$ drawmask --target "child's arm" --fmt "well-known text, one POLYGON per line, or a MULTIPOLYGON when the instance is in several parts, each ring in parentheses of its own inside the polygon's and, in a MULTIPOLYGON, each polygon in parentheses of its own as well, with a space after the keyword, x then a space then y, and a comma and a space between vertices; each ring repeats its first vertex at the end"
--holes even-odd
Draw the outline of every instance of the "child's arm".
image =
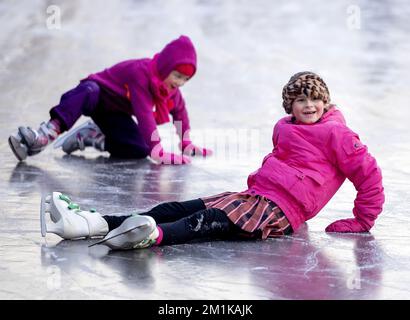
POLYGON ((334 222, 326 228, 326 232, 365 232, 370 230, 373 226, 378 215, 382 210, 382 206, 384 202, 384 196, 381 171, 376 162, 375 158, 368 153, 367 147, 360 142, 358 135, 345 127, 341 128, 339 127, 331 133, 329 143, 336 163, 335 164, 354 185, 357 191, 357 195, 354 204, 353 212, 354 218, 344 219, 334 222))
POLYGON ((170 112, 172 116, 174 125, 181 142, 188 140, 189 136, 190 125, 189 120, 188 113, 185 106, 185 101, 179 91, 173 97, 174 104, 174 108, 170 112))
POLYGON ((134 83, 130 88, 130 99, 132 104, 133 112, 137 119, 141 135, 151 151, 158 143, 159 145, 161 140, 157 131, 156 123, 154 118, 152 109, 153 101, 146 89, 145 89, 137 83, 134 83))
POLYGON ((179 91, 175 94, 174 99, 175 106, 170 112, 173 118, 173 122, 180 140, 179 146, 183 153, 189 155, 201 155, 205 157, 212 155, 212 150, 205 148, 199 147, 193 144, 189 135, 190 127, 188 113, 185 106, 185 102, 180 92, 179 91))
POLYGON ((140 132, 150 151, 150 157, 161 164, 183 164, 190 163, 189 158, 184 156, 166 152, 163 149, 157 128, 152 109, 153 101, 147 90, 137 83, 135 83, 130 89, 130 97, 134 113, 138 121, 138 125, 140 132))

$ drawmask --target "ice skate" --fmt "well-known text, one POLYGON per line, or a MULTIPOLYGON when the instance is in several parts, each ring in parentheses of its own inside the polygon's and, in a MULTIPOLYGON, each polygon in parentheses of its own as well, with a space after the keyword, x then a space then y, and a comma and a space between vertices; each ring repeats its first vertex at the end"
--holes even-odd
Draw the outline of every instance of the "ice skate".
POLYGON ((31 156, 39 153, 44 150, 47 145, 57 137, 58 133, 50 126, 53 126, 44 122, 40 126, 39 130, 35 130, 29 127, 19 127, 17 133, 10 136, 8 140, 10 147, 17 158, 20 161, 26 160, 27 156, 31 156))
POLYGON ((104 218, 102 218, 100 214, 93 209, 87 211, 80 209, 79 205, 72 202, 69 197, 59 192, 53 192, 52 195, 49 195, 42 198, 40 211, 41 233, 44 238, 47 233, 54 233, 65 239, 89 238, 94 237, 100 237, 105 236, 108 232, 108 225, 104 218), (50 221, 46 221, 48 212, 50 221))
POLYGON ((104 151, 105 137, 98 126, 92 121, 88 121, 83 124, 71 130, 64 135, 57 139, 54 145, 54 148, 62 147, 63 151, 68 154, 70 154, 77 150, 83 151, 87 147, 91 146, 100 151, 104 151))
POLYGON ((155 241, 159 234, 155 221, 151 216, 133 215, 125 220, 119 227, 109 232, 104 239, 97 242, 89 247, 99 244, 103 244, 115 250, 126 250, 150 247, 155 241))

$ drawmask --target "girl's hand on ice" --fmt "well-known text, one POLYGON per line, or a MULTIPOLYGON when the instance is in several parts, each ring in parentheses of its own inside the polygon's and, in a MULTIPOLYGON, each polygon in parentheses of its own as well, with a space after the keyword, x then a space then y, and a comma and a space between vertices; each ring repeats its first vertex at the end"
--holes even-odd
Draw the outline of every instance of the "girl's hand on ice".
POLYGON ((191 142, 189 141, 187 141, 179 144, 179 148, 182 150, 184 155, 193 156, 197 156, 199 155, 205 157, 211 156, 213 153, 214 152, 210 149, 199 147, 195 145, 191 142))
POLYGON ((344 219, 336 221, 327 226, 325 230, 327 232, 352 233, 356 233, 365 232, 369 231, 361 225, 357 219, 353 218, 348 218, 350 219, 344 219))

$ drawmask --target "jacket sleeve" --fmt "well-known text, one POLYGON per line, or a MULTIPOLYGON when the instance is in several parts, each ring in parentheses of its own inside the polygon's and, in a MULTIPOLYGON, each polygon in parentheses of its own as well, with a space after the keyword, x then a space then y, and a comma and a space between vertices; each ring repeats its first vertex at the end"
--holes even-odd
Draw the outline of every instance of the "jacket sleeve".
POLYGON ((274 149, 277 145, 278 141, 279 131, 278 126, 279 128, 279 122, 277 122, 274 127, 273 131, 272 140, 274 149))
POLYGON ((385 199, 381 171, 377 164, 375 159, 368 151, 367 147, 361 143, 358 135, 345 126, 335 128, 330 135, 330 146, 335 164, 339 169, 353 184, 357 192, 354 202, 353 214, 355 219, 346 219, 340 220, 329 225, 326 231, 347 232, 362 232, 369 231, 374 224, 377 217, 380 213, 385 199))
POLYGON ((149 91, 148 88, 144 88, 140 83, 134 83, 130 88, 130 98, 132 106, 133 112, 137 119, 140 132, 144 140, 151 151, 160 143, 160 139, 157 128, 153 113, 153 100, 149 91))
POLYGON ((174 125, 181 142, 183 142, 183 138, 190 143, 189 135, 190 125, 188 113, 185 106, 185 102, 179 90, 178 90, 174 96, 173 99, 175 106, 170 112, 172 116, 174 125))

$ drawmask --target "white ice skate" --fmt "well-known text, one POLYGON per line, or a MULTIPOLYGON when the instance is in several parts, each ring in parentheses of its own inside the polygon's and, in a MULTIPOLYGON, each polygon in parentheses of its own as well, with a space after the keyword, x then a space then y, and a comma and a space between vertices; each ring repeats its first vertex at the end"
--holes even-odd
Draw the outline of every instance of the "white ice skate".
POLYGON ((54 148, 56 149, 62 147, 62 149, 65 153, 70 154, 75 151, 79 150, 83 151, 87 147, 93 147, 99 151, 104 151, 105 145, 105 136, 100 129, 94 122, 90 120, 70 130, 64 135, 60 136, 54 143, 54 148))
POLYGON ((59 192, 54 192, 50 195, 42 197, 40 213, 41 231, 42 236, 45 237, 47 233, 54 233, 65 239, 89 238, 94 237, 100 237, 105 236, 108 232, 108 225, 104 218, 102 218, 100 214, 93 209, 87 211, 81 210, 78 204, 73 203, 69 197, 59 192), (46 222, 48 212, 50 221, 46 222))
POLYGON ((136 214, 126 219, 118 228, 114 229, 107 234, 105 238, 91 245, 89 247, 99 244, 103 244, 115 250, 125 250, 150 247, 153 243, 154 244, 159 234, 155 220, 149 216, 138 215, 136 214))

